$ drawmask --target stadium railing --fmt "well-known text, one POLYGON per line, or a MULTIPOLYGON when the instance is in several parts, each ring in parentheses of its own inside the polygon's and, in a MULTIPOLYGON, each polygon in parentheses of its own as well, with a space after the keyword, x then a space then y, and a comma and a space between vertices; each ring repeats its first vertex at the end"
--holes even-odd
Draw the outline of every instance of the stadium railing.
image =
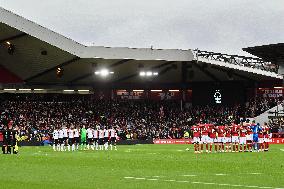
POLYGON ((194 54, 196 58, 200 57, 205 58, 209 60, 212 60, 219 61, 231 64, 247 67, 263 70, 265 71, 278 73, 278 65, 274 64, 270 62, 264 61, 264 60, 260 58, 248 57, 244 56, 232 55, 225 54, 212 52, 206 51, 197 50, 193 50, 194 54))

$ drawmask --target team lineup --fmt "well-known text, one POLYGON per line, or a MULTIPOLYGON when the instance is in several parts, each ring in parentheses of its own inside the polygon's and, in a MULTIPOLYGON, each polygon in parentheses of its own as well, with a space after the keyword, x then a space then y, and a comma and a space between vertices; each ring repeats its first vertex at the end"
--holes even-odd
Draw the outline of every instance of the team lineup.
POLYGON ((90 127, 86 129, 84 125, 82 128, 72 126, 69 128, 65 126, 61 128, 56 128, 53 132, 53 150, 56 151, 74 151, 79 150, 79 145, 81 150, 108 150, 110 146, 110 150, 117 150, 116 144, 117 134, 115 128, 112 128, 108 129, 107 127, 103 128, 98 126, 99 127, 94 128, 90 127))
POLYGON ((266 123, 262 126, 261 126, 253 121, 252 123, 244 122, 239 123, 241 124, 234 124, 222 126, 215 126, 212 124, 199 124, 192 127, 191 129, 193 133, 194 153, 202 153, 204 149, 204 144, 206 147, 206 152, 211 154, 214 143, 215 151, 213 152, 259 152, 268 151, 269 147, 269 143, 271 139, 270 129, 266 123))

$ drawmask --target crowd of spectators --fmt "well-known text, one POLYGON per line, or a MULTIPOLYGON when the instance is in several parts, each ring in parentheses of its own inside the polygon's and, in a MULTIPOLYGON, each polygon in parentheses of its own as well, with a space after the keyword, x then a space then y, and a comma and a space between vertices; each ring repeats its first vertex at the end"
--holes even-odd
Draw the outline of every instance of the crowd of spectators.
POLYGON ((119 137, 123 140, 130 139, 140 139, 144 140, 150 138, 182 138, 185 131, 190 131, 191 126, 197 123, 210 123, 218 125, 227 124, 257 115, 274 106, 277 104, 277 100, 270 100, 263 98, 253 99, 246 103, 228 107, 222 106, 206 106, 200 107, 185 106, 181 109, 180 102, 173 100, 155 101, 151 100, 98 100, 92 95, 74 95, 52 94, 0 94, 0 111, 1 115, 0 120, 0 128, 8 124, 8 121, 12 120, 16 128, 17 126, 21 136, 28 136, 28 140, 44 140, 49 138, 54 128, 64 126, 80 126, 84 125, 89 126, 99 126, 108 127, 113 126, 117 128, 119 137))

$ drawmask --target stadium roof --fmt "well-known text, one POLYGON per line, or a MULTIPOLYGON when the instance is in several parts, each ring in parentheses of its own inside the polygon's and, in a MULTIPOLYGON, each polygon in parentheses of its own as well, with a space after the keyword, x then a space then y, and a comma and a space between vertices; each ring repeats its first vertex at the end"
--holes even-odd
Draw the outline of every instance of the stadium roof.
POLYGON ((276 44, 272 44, 259 46, 243 48, 243 50, 253 55, 261 58, 267 61, 275 63, 283 63, 284 61, 284 43, 280 43, 276 44))
POLYGON ((12 78, 8 81, 0 77, 0 83, 4 84, 13 83, 20 80, 26 85, 38 85, 49 86, 53 85, 76 86, 90 86, 94 87, 99 86, 105 87, 112 86, 124 86, 142 87, 156 85, 170 85, 178 87, 184 86, 190 82, 211 81, 217 82, 230 80, 245 81, 277 80, 283 78, 276 73, 265 70, 256 69, 239 65, 229 64, 228 62, 212 61, 200 56, 199 63, 192 50, 139 48, 108 47, 96 46, 85 46, 75 41, 50 30, 11 12, 0 7, 0 73, 5 71, 10 72, 5 74, 12 78), (115 73, 106 79, 95 75, 94 72, 103 68, 106 68, 115 73), (146 79, 139 77, 139 71, 154 71, 159 73, 158 77, 146 79), (64 69, 64 75, 60 78, 56 77, 56 69, 60 67, 64 69), (13 45, 13 53, 7 51, 9 43, 13 45))

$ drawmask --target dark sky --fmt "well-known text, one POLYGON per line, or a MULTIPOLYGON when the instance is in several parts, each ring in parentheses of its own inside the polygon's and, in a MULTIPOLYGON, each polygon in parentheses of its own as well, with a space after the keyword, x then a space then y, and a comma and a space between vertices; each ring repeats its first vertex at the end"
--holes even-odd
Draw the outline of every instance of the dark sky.
POLYGON ((156 48, 185 49, 193 49, 197 48, 204 50, 234 54, 239 54, 246 55, 240 48, 251 46, 274 43, 284 42, 284 0, 138 0, 53 0, 44 1, 36 0, 0 0, 0 6, 70 38, 86 45, 106 46, 117 47, 149 47, 152 45, 156 48))

